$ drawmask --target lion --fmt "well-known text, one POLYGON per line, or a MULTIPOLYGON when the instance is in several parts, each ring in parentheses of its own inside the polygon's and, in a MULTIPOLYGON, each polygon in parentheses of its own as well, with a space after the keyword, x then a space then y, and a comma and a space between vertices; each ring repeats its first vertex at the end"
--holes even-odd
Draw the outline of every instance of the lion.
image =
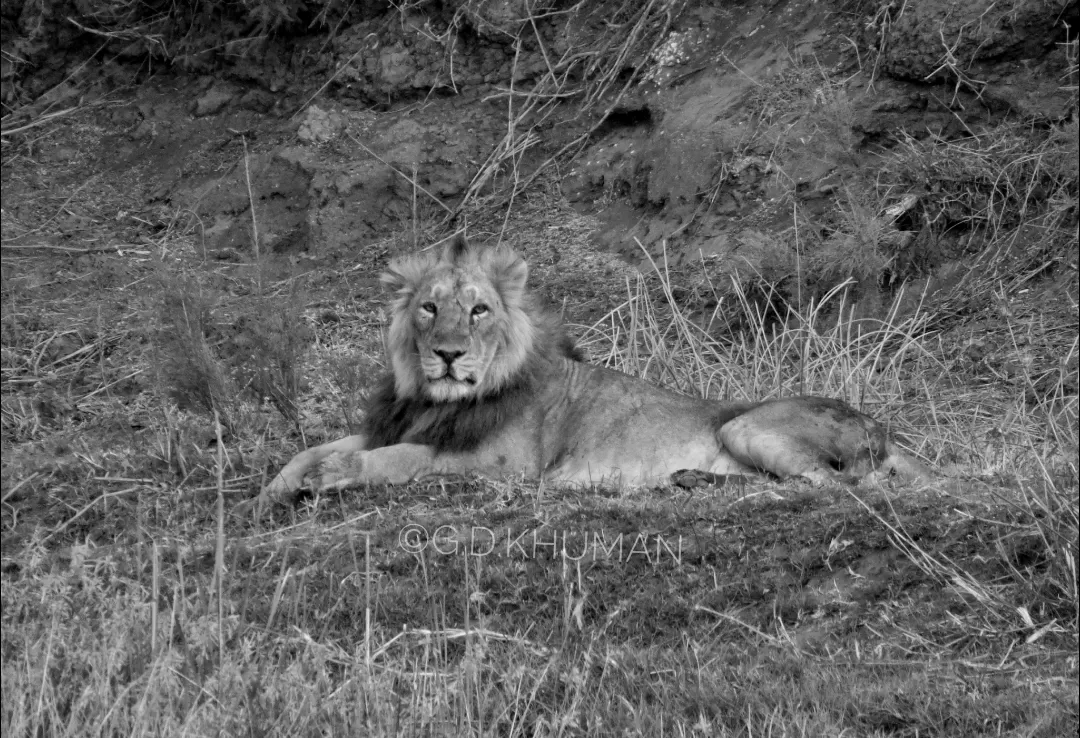
POLYGON ((898 450, 881 424, 840 400, 808 396, 753 402, 725 402, 682 395, 612 369, 585 363, 559 318, 542 308, 527 287, 528 266, 520 255, 506 248, 474 247, 458 235, 439 253, 422 253, 394 260, 380 280, 395 295, 387 340, 389 370, 369 396, 362 432, 297 453, 259 494, 258 505, 291 500, 301 489, 328 490, 370 484, 398 485, 431 477, 471 475, 541 479, 562 485, 659 485, 688 469, 703 473, 705 479, 769 475, 781 479, 802 478, 818 485, 832 479, 891 473, 913 480, 927 477, 927 467, 898 450))

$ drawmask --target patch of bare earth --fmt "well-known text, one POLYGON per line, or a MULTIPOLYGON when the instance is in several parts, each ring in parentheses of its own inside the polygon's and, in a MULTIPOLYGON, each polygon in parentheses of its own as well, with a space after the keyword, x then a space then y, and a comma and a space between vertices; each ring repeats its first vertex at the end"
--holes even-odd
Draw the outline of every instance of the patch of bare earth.
POLYGON ((121 62, 92 62, 50 99, 34 86, 51 75, 3 78, 35 101, 4 121, 2 235, 2 734, 451 735, 1075 735, 1078 730, 1076 180, 1076 41, 1013 43, 1017 33, 1058 33, 1049 16, 1075 18, 1075 3, 958 4, 954 3, 649 3, 580 22, 589 44, 531 5, 466 2, 348 13, 322 57, 323 37, 268 41, 261 71, 198 77, 159 75, 137 85, 121 62), (742 399, 811 392, 840 396, 889 423, 900 443, 942 473, 928 485, 801 486, 760 479, 721 487, 557 490, 530 480, 456 479, 313 496, 260 522, 229 513, 297 450, 350 433, 380 372, 388 303, 377 276, 394 256, 425 246, 465 223, 473 241, 504 242, 526 255, 532 286, 565 315, 590 358, 695 394, 742 399), (560 48, 597 63, 556 83, 560 48), (466 44, 452 78, 440 75, 450 37, 466 44), (547 113, 543 103, 564 94, 591 109, 547 113), (1073 86, 1027 82, 1065 69, 1073 86))

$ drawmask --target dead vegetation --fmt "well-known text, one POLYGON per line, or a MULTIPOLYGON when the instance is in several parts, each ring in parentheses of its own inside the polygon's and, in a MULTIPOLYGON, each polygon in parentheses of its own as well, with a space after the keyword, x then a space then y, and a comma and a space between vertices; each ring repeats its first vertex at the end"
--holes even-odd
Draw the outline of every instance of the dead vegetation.
MULTIPOLYGON (((892 422, 900 440, 953 477, 926 489, 801 490, 768 483, 723 490, 566 493, 521 482, 460 481, 353 492, 282 513, 268 529, 221 515, 212 501, 242 499, 261 485, 260 455, 288 423, 257 421, 251 398, 229 397, 249 409, 226 435, 213 433, 213 413, 165 409, 146 437, 156 447, 130 445, 121 459, 98 448, 34 473, 5 462, 4 729, 48 734, 217 732, 280 735, 311 731, 451 734, 662 733, 823 735, 853 730, 865 735, 1069 734, 1075 725, 1076 566, 1076 397, 1062 390, 1057 416, 1014 396, 964 386, 950 375, 947 354, 922 313, 894 314, 874 327, 850 318, 841 288, 779 325, 746 302, 740 309, 758 320, 718 341, 708 321, 681 308, 670 270, 661 263, 653 274, 627 285, 626 300, 581 336, 592 358, 691 392, 740 397, 811 391, 838 395, 892 422)), ((350 350, 348 335, 375 350, 362 324, 318 319, 315 312, 315 354, 334 361, 350 350)), ((43 338, 4 345, 27 379, 43 338)), ((358 391, 356 374, 332 379, 341 393, 358 391)), ((86 439, 100 419, 65 423, 86 439)), ((23 439, 47 444, 57 431, 41 427, 23 439)))
MULTIPOLYGON (((498 735, 1073 735, 1077 729, 1078 366, 1075 303, 1050 290, 1075 252, 1076 123, 1032 136, 1013 123, 956 140, 903 138, 872 189, 848 192, 827 228, 775 243, 775 272, 718 273, 710 262, 675 267, 658 258, 649 272, 628 281, 587 261, 545 265, 558 299, 574 278, 607 297, 605 315, 576 328, 591 359, 693 394, 746 399, 810 392, 838 396, 888 422, 901 443, 944 473, 926 488, 799 488, 768 482, 689 490, 552 490, 528 481, 450 480, 312 499, 264 527, 224 511, 260 488, 266 468, 304 444, 349 432, 372 376, 381 370, 380 303, 353 287, 376 269, 320 266, 282 280, 256 246, 241 264, 206 263, 191 233, 169 228, 134 252, 76 253, 5 248, 3 281, 2 734, 498 735), (972 268, 937 292, 927 266, 899 267, 916 225, 933 236, 962 229, 972 268), (860 305, 869 283, 886 297, 869 315, 860 305)), ((570 82, 564 58, 530 91, 506 92, 508 135, 478 171, 466 200, 476 227, 509 240, 531 228, 564 245, 587 228, 521 165, 550 100, 566 92, 607 102, 621 90, 614 34, 583 82, 570 82)), ((659 48, 669 3, 624 6, 636 55, 659 48)), ((412 234, 439 230, 437 224, 412 222, 412 234)))

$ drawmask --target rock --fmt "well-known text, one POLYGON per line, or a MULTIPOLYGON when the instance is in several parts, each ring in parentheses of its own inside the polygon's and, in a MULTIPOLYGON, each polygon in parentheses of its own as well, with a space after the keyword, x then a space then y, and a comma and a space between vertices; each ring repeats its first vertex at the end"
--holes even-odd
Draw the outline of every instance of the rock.
POLYGON ((235 98, 236 92, 229 83, 216 82, 201 96, 195 102, 193 113, 196 117, 202 117, 219 113, 235 98))
POLYGON ((248 91, 240 98, 239 103, 240 107, 249 110, 260 113, 267 113, 272 109, 276 100, 275 96, 261 89, 256 88, 248 91))
POLYGON ((396 45, 379 51, 379 75, 383 83, 392 87, 401 87, 406 85, 416 73, 417 68, 410 52, 400 45, 396 45))
POLYGON ((734 216, 738 211, 738 203, 732 194, 728 192, 724 192, 719 197, 714 208, 715 213, 722 216, 734 216))
POLYGON ((346 128, 346 118, 334 110, 327 111, 315 105, 311 105, 307 110, 298 130, 298 136, 302 142, 314 144, 325 143, 336 137, 346 128))
POLYGON ((931 78, 955 80, 955 69, 976 74, 975 80, 983 78, 971 68, 974 63, 986 60, 1028 59, 1040 56, 1058 40, 1061 10, 1053 3, 1025 2, 998 3, 990 0, 907 0, 902 11, 889 23, 882 70, 896 77, 921 82, 931 78))

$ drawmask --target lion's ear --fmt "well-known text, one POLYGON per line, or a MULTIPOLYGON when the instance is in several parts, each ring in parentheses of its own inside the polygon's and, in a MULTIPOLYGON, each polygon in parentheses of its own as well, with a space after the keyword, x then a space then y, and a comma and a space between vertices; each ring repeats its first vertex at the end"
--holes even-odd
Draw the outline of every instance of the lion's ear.
POLYGON ((488 273, 495 287, 508 305, 520 305, 525 292, 528 273, 528 266, 522 257, 513 251, 500 249, 491 253, 488 265, 488 273))
POLYGON ((405 287, 407 283, 405 276, 398 270, 398 264, 391 264, 380 276, 380 281, 385 291, 389 293, 393 293, 397 292, 405 287))
POLYGON ((465 261, 471 254, 471 248, 465 236, 463 231, 458 231, 451 239, 444 248, 442 256, 442 260, 452 265, 458 265, 465 261))
POLYGON ((422 280, 425 273, 429 266, 428 261, 421 256, 414 255, 397 259, 390 264, 385 272, 380 275, 380 281, 387 293, 406 293, 415 290, 422 280))

